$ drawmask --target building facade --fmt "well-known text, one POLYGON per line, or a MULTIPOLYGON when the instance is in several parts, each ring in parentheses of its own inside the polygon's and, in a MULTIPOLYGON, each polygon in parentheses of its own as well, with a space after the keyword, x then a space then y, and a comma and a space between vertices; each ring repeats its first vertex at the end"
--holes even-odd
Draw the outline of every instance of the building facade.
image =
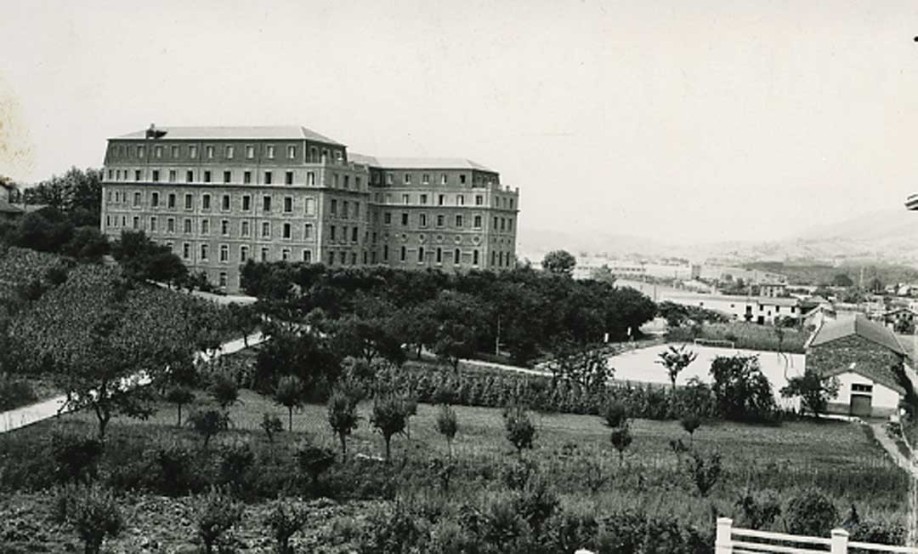
POLYGON ((104 163, 101 227, 105 234, 116 239, 124 230, 143 231, 155 241, 169 246, 192 271, 203 271, 212 283, 230 292, 239 291, 239 267, 248 260, 302 262, 351 267, 381 264, 407 269, 435 268, 450 271, 477 269, 498 271, 514 268, 519 193, 501 185, 498 173, 466 159, 388 159, 348 154, 345 145, 302 127, 189 127, 152 128, 110 139, 104 163))

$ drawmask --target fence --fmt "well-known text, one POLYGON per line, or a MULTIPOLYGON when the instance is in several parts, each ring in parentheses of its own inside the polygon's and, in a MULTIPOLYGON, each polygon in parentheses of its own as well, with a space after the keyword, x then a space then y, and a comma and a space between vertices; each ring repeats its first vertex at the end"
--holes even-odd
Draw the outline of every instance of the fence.
POLYGON ((918 548, 884 545, 850 541, 848 532, 842 529, 833 529, 830 538, 815 537, 781 534, 733 527, 731 518, 718 518, 716 531, 715 554, 752 554, 773 553, 796 554, 847 554, 853 550, 860 552, 871 553, 875 552, 891 554, 918 554, 918 548))

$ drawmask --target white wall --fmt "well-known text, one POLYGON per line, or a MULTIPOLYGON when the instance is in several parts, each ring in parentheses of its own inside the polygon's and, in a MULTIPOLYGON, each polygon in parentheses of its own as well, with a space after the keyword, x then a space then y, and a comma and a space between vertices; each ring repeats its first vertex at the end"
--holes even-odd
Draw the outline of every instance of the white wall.
POLYGON ((898 406, 900 398, 899 393, 880 384, 875 382, 868 378, 853 372, 846 372, 838 376, 840 386, 838 396, 830 401, 832 403, 850 406, 851 388, 852 384, 873 385, 872 400, 871 404, 873 408, 896 409, 898 406))

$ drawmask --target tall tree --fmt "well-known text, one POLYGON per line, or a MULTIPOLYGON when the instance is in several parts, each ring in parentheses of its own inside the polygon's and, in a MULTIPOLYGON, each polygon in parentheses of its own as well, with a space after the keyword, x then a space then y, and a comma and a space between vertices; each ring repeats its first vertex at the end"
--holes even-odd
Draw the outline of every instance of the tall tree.
POLYGON ((542 261, 542 266, 544 270, 557 275, 561 275, 570 276, 576 264, 576 258, 571 254, 564 250, 556 250, 546 254, 542 261))
POLYGON ((677 378, 680 372, 693 362, 697 358, 697 354, 692 351, 686 351, 686 344, 678 347, 671 345, 667 351, 659 353, 657 362, 665 367, 672 385, 672 388, 675 392, 676 382, 677 378))

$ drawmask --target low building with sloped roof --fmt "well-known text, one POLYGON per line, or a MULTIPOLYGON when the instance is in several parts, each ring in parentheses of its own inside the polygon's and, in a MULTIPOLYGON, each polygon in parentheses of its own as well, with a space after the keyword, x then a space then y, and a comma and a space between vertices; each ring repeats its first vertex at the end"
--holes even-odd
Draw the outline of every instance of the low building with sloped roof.
POLYGON ((831 400, 828 407, 830 413, 863 417, 886 417, 897 413, 905 391, 897 376, 899 369, 904 369, 907 353, 891 330, 876 322, 871 321, 861 314, 854 316, 825 322, 816 329, 805 344, 807 370, 816 371, 824 376, 838 378, 839 388, 837 397, 831 400))

